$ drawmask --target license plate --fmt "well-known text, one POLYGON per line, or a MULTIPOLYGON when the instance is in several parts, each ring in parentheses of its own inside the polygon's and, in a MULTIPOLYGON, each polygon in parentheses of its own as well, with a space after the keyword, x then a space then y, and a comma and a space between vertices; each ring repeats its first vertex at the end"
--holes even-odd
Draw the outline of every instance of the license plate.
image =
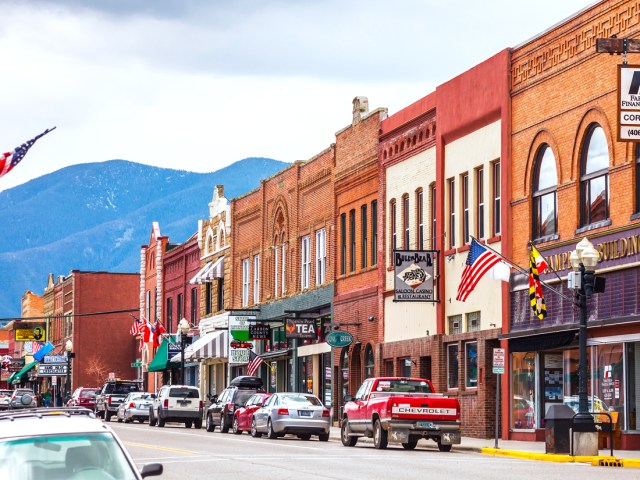
POLYGON ((182 406, 186 406, 191 404, 191 401, 189 400, 179 400, 178 403, 182 406))
POLYGON ((434 424, 431 422, 422 421, 418 421, 417 423, 417 427, 420 428, 434 428, 434 424))
POLYGON ((144 404, 139 408, 147 408, 151 406, 151 404, 144 404))
POLYGON ((312 412, 310 411, 299 411, 299 416, 304 417, 310 417, 312 416, 312 412))

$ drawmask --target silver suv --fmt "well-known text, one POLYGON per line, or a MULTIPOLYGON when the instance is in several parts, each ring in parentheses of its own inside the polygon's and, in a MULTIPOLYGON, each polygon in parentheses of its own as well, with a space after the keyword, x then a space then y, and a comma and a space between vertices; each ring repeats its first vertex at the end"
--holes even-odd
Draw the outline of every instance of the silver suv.
POLYGON ((202 428, 203 418, 203 402, 201 398, 199 389, 197 387, 184 385, 164 385, 159 391, 149 411, 149 426, 155 426, 164 427, 166 422, 176 422, 183 423, 187 429, 193 426, 197 429, 202 428))
POLYGON ((9 409, 28 408, 33 408, 37 407, 37 403, 34 391, 30 389, 15 389, 9 401, 9 409))
POLYGON ((26 409, 0 412, 0 478, 4 480, 44 479, 53 480, 120 479, 139 480, 145 477, 162 474, 163 466, 158 463, 144 465, 140 471, 113 430, 98 420, 90 410, 78 407, 50 409, 26 409))

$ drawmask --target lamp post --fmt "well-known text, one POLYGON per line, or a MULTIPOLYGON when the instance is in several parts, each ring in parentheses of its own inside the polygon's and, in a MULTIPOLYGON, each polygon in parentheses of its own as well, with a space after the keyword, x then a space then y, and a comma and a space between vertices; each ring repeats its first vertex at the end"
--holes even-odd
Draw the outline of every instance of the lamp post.
MULTIPOLYGON (((67 356, 67 372, 65 392, 65 398, 69 397, 71 388, 71 359, 74 355, 72 351, 73 349, 73 343, 71 340, 67 340, 65 344, 65 348, 67 356)), ((63 401, 64 404, 64 398, 63 401)))
POLYGON ((185 385, 185 361, 184 354, 186 337, 188 332, 190 328, 188 321, 183 317, 178 324, 178 332, 180 335, 181 362, 181 385, 185 385))

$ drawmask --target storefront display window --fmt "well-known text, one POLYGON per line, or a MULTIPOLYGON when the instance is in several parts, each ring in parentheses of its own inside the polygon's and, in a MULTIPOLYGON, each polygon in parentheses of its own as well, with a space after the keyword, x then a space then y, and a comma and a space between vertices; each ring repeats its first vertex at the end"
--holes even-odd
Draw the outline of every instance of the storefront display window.
POLYGON ((324 353, 323 356, 323 363, 322 361, 324 372, 324 396, 323 401, 326 407, 330 407, 332 404, 332 374, 331 357, 331 353, 324 353))
POLYGON ((465 386, 468 388, 473 388, 477 387, 478 376, 477 363, 477 342, 469 342, 465 344, 465 386))
POLYGON ((637 417, 640 412, 640 342, 627 343, 627 376, 628 380, 627 389, 627 403, 628 421, 627 430, 640 430, 640 419, 637 417))
POLYGON ((612 414, 616 413, 618 425, 624 425, 624 401, 625 395, 624 388, 623 345, 620 343, 600 345, 595 347, 596 353, 596 363, 595 368, 596 376, 594 379, 594 398, 589 400, 589 411, 597 411, 610 409, 612 414))
POLYGON ((511 363, 512 367, 511 371, 512 377, 511 385, 512 389, 511 394, 511 429, 533 429, 537 427, 535 411, 536 393, 536 382, 535 353, 531 352, 519 352, 512 354, 511 363))
POLYGON ((458 344, 451 344, 447 346, 447 389, 458 389, 458 384, 459 375, 458 373, 459 369, 458 350, 458 344))
POLYGON ((342 399, 349 394, 349 366, 348 349, 344 348, 342 352, 341 365, 340 364, 341 376, 341 385, 342 399))
POLYGON ((373 351, 370 344, 368 345, 365 351, 365 379, 370 378, 374 376, 374 358, 373 351))

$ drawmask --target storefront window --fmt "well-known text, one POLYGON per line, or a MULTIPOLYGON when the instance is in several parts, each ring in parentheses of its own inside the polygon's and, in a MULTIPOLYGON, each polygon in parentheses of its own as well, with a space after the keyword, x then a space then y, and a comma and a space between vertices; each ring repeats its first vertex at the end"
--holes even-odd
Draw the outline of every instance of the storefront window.
POLYGON ((331 357, 331 353, 324 353, 322 357, 323 361, 324 377, 324 383, 323 387, 324 391, 324 396, 323 401, 326 407, 330 407, 332 404, 332 372, 331 357))
POLYGON ((623 362, 623 345, 620 343, 612 344, 600 345, 596 347, 596 363, 595 367, 596 375, 594 379, 594 398, 589 400, 589 411, 597 411, 611 409, 612 414, 616 413, 618 425, 624 425, 624 408, 625 388, 623 362))
POLYGON ((468 388, 473 388, 477 387, 478 374, 477 367, 477 342, 469 342, 465 344, 465 386, 468 388))
POLYGON ((341 374, 341 385, 342 399, 349 394, 349 366, 348 349, 344 348, 342 352, 341 365, 340 364, 341 374))
POLYGON ((458 357, 458 344, 451 344, 447 346, 447 389, 458 389, 458 380, 459 376, 458 371, 459 364, 458 357))
POLYGON ((637 417, 640 412, 640 342, 636 342, 627 344, 627 374, 628 382, 626 391, 628 398, 627 402, 628 410, 628 430, 640 430, 640 419, 637 417))
POLYGON ((532 352, 520 352, 512 354, 511 362, 512 368, 512 379, 511 384, 512 388, 511 397, 511 429, 531 429, 536 428, 535 401, 536 370, 535 367, 535 354, 532 352))

